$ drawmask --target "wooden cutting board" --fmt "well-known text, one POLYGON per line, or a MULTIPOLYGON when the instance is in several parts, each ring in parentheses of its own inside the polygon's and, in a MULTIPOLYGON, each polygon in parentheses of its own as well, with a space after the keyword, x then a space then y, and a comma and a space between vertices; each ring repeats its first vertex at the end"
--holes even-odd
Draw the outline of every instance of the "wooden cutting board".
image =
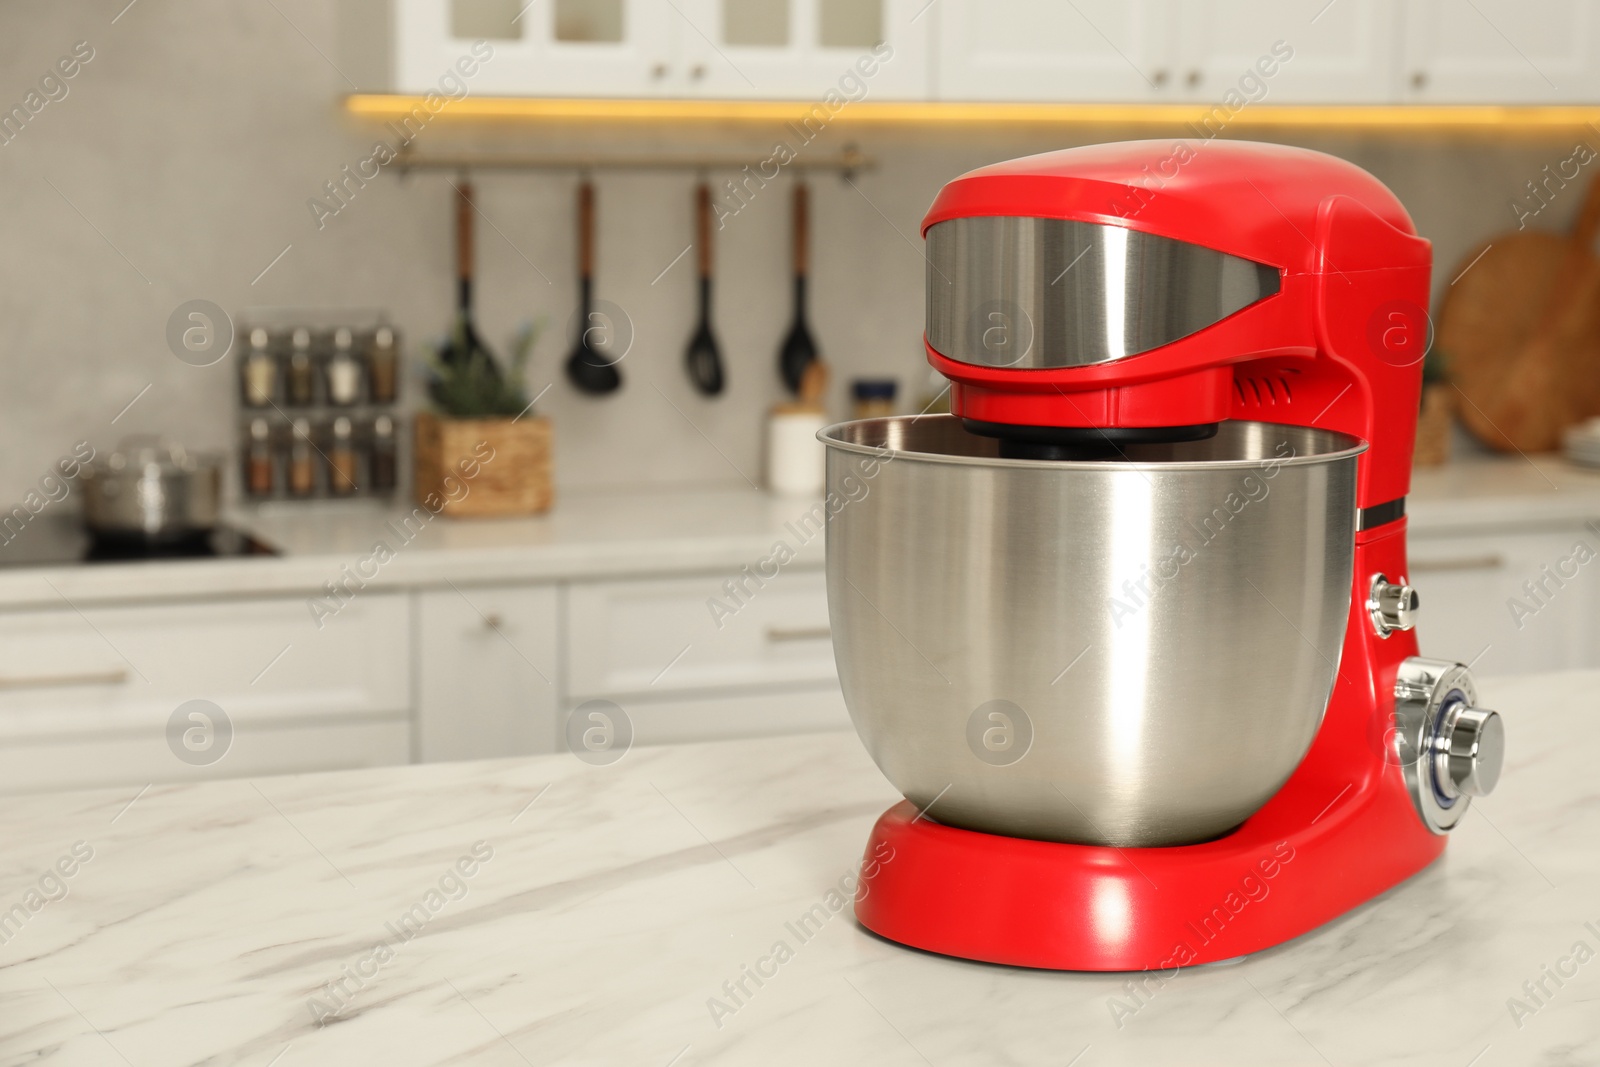
POLYGON ((1600 223, 1600 177, 1590 183, 1577 223, 1569 234, 1528 230, 1505 233, 1475 248, 1456 268, 1455 282, 1446 288, 1437 323, 1435 345, 1445 362, 1445 371, 1461 392, 1460 417, 1470 431, 1490 447, 1504 451, 1540 452, 1560 448, 1562 429, 1600 413, 1600 263, 1592 248, 1600 223))

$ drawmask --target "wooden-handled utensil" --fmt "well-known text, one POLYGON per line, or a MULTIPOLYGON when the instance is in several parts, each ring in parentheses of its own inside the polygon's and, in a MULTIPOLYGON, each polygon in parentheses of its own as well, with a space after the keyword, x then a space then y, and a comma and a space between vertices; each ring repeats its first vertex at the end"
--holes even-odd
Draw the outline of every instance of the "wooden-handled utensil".
POLYGON ((566 371, 569 378, 580 391, 593 395, 603 395, 617 390, 621 384, 621 375, 614 362, 594 348, 591 340, 592 326, 592 279, 594 260, 595 197, 592 183, 585 179, 578 188, 577 215, 579 258, 579 313, 574 347, 566 363, 566 371))
POLYGON ((1559 448, 1563 429, 1600 413, 1600 263, 1593 246, 1600 229, 1600 180, 1591 181, 1576 224, 1570 234, 1526 229, 1498 236, 1471 251, 1454 272, 1455 281, 1446 287, 1437 325, 1436 344, 1448 375, 1463 395, 1457 411, 1464 425, 1485 444, 1504 451, 1536 452, 1559 448))
POLYGON ((686 352, 686 364, 691 381, 702 394, 709 396, 720 394, 726 384, 719 347, 711 329, 712 229, 711 193, 708 183, 701 182, 696 191, 699 304, 699 320, 686 352))
POLYGON ((438 352, 441 363, 464 366, 480 361, 489 374, 499 376, 498 364, 476 331, 473 306, 474 262, 474 189, 471 182, 463 180, 456 183, 456 212, 457 312, 446 345, 438 352))
POLYGON ((808 191, 804 182, 796 182, 793 197, 793 268, 794 318, 790 329, 780 346, 779 359, 780 376, 791 394, 798 394, 807 366, 818 358, 818 348, 806 324, 806 298, 808 267, 808 191))

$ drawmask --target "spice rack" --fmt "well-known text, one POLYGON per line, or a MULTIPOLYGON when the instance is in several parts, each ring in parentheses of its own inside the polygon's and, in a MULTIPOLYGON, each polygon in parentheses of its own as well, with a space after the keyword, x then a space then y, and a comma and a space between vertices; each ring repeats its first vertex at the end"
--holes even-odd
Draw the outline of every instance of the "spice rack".
POLYGON ((402 377, 401 334, 384 320, 318 322, 304 318, 242 316, 238 390, 239 453, 242 494, 247 501, 389 498, 400 490, 404 415, 400 411, 402 377))

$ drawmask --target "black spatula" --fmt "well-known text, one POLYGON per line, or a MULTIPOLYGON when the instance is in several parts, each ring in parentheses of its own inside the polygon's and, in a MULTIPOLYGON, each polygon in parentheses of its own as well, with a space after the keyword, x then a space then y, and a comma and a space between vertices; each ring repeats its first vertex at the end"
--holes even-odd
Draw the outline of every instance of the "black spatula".
POLYGON ((712 257, 710 186, 702 182, 697 189, 697 237, 699 268, 699 321, 686 352, 686 365, 693 384, 703 395, 714 396, 722 392, 725 382, 722 360, 717 342, 712 332, 710 317, 712 257))
POLYGON ((603 395, 614 391, 622 385, 620 373, 612 361, 594 349, 590 340, 594 226, 594 191, 591 182, 585 181, 580 184, 578 194, 579 295, 578 331, 573 350, 566 363, 566 371, 569 378, 580 391, 593 395, 603 395))
POLYGON ((456 317, 447 341, 438 354, 441 363, 465 367, 479 362, 489 376, 498 377, 500 367, 476 331, 473 308, 474 242, 474 190, 470 181, 462 180, 456 183, 456 245, 458 276, 458 296, 456 317))
POLYGON ((805 315, 808 263, 808 192, 804 182, 796 182, 793 199, 794 317, 790 330, 780 346, 779 361, 780 376, 791 393, 798 395, 806 368, 819 357, 818 348, 807 327, 805 315))

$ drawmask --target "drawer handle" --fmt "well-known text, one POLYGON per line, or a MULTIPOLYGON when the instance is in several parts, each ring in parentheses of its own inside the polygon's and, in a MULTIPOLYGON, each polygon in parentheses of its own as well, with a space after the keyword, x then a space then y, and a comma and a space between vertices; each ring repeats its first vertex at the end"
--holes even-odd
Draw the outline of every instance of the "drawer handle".
POLYGON ((107 671, 51 675, 0 677, 0 690, 12 690, 96 685, 111 686, 125 684, 129 678, 129 672, 125 669, 112 669, 107 671))
POLYGON ((814 627, 791 628, 769 627, 766 631, 766 640, 771 643, 825 640, 831 638, 831 629, 827 626, 814 627))
POLYGON ((1446 558, 1431 560, 1411 561, 1410 566, 1411 573, 1432 573, 1456 571, 1497 570, 1505 567, 1505 558, 1496 552, 1482 555, 1446 558))

